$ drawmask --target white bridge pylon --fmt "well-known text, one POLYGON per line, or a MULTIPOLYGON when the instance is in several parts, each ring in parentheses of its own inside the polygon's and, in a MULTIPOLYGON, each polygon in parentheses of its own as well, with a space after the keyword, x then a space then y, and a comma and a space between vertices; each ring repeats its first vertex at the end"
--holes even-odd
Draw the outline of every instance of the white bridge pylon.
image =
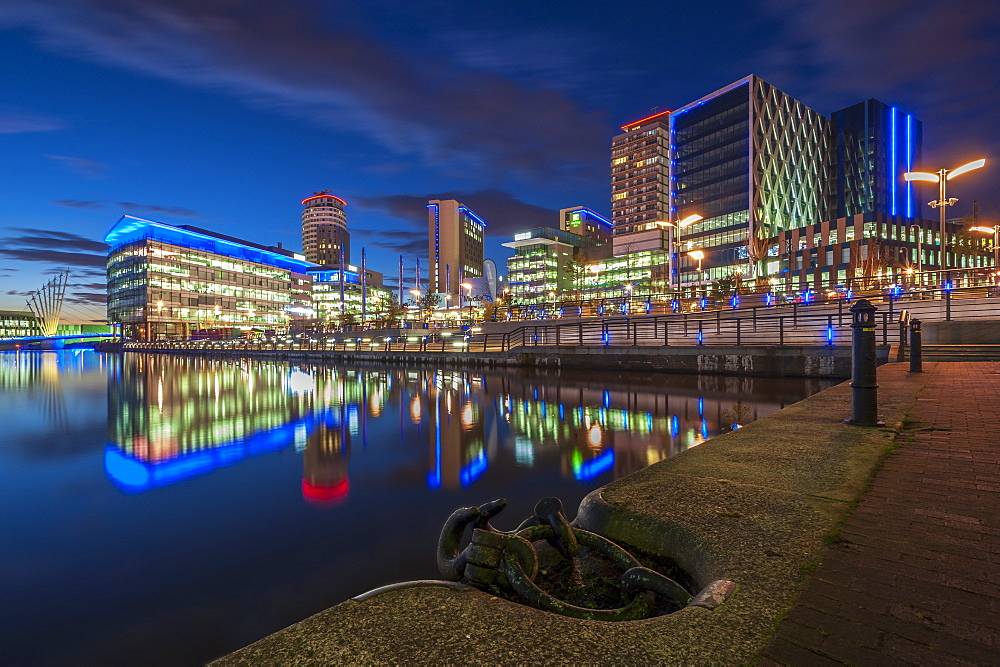
POLYGON ((27 301, 27 306, 36 318, 43 336, 53 336, 57 331, 64 301, 66 288, 70 271, 66 269, 58 274, 32 295, 27 301))

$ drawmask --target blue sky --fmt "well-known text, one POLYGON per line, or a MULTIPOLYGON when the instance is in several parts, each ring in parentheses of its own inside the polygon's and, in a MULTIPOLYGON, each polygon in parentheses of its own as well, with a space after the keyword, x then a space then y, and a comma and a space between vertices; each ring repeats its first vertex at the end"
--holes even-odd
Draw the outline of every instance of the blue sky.
MULTIPOLYGON (((177 224, 192 224, 263 243, 300 248, 300 199, 325 188, 346 199, 354 264, 367 247, 370 266, 394 278, 399 255, 426 263, 426 199, 457 197, 488 220, 487 252, 502 268, 508 251, 499 245, 520 229, 556 223, 556 210, 581 203, 609 215, 609 142, 620 125, 658 110, 675 108, 753 71, 824 114, 871 96, 901 106, 924 120, 925 169, 955 166, 975 157, 1000 155, 995 109, 1000 107, 1000 10, 995 2, 968 2, 959 13, 937 2, 756 0, 745 2, 533 2, 475 3, 449 1, 340 3, 297 0, 8 0, 0 6, 0 309, 23 309, 25 296, 63 265, 73 269, 69 319, 94 319, 103 316, 102 235, 124 213, 177 224)), ((955 182, 956 215, 966 214, 978 198, 983 213, 996 217, 999 199, 996 164, 955 182)))

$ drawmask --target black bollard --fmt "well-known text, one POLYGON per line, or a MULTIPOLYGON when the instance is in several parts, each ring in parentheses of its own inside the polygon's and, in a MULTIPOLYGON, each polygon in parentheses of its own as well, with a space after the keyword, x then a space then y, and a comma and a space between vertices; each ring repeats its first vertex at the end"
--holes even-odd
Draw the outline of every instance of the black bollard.
POLYGON ((876 426, 883 424, 877 420, 877 394, 875 317, 876 307, 866 299, 859 299, 850 309, 853 315, 852 328, 852 417, 846 423, 861 426, 876 426))
POLYGON ((915 319, 910 322, 910 365, 909 372, 913 372, 918 373, 922 372, 922 355, 921 346, 922 342, 921 325, 921 320, 915 319))

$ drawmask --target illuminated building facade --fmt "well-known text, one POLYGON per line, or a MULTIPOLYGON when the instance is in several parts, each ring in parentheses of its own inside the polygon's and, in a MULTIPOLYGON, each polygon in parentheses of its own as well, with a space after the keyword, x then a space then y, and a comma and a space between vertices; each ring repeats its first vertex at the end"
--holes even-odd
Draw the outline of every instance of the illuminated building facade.
MULTIPOLYGON (((612 143, 612 200, 616 256, 666 248, 666 234, 653 221, 676 221, 696 213, 704 218, 683 230, 678 251, 680 285, 690 285, 739 275, 758 278, 756 267, 780 267, 778 240, 789 241, 794 230, 804 230, 798 236, 812 236, 818 224, 842 239, 855 225, 844 220, 862 213, 869 224, 919 225, 916 189, 901 176, 919 162, 922 126, 915 117, 876 100, 867 100, 825 116, 752 74, 671 112, 662 112, 623 127, 612 143), (771 239, 754 253, 768 256, 751 263, 747 240, 754 238, 771 239), (695 250, 704 251, 703 270, 686 253, 695 250), (664 194, 656 189, 661 181, 670 183, 664 194)), ((821 251, 818 266, 847 278, 851 267, 822 264, 830 253, 821 251)), ((904 258, 916 255, 915 246, 897 254, 904 258)), ((932 264, 932 250, 927 247, 924 266, 932 264)), ((892 238, 915 236, 895 229, 892 238)))
POLYGON ((348 265, 345 270, 312 269, 308 272, 312 282, 312 307, 318 324, 345 324, 375 319, 378 313, 387 309, 391 299, 391 291, 383 288, 383 274, 367 269, 363 280, 360 268, 348 265))
POLYGON ((647 244, 653 239, 662 246, 663 231, 654 221, 668 221, 669 201, 669 111, 663 111, 621 127, 622 133, 612 138, 611 169, 611 192, 612 220, 616 239, 643 233, 647 244))
POLYGON ((922 123, 912 115, 874 99, 870 99, 832 113, 835 185, 832 218, 840 218, 871 212, 912 219, 917 215, 918 207, 914 183, 902 181, 899 174, 915 169, 921 158, 922 123))
POLYGON ((306 271, 315 267, 300 255, 278 247, 268 247, 190 226, 174 226, 124 215, 103 238, 110 247, 107 262, 109 322, 121 325, 123 337, 130 339, 153 340, 168 338, 190 338, 198 332, 212 331, 214 335, 236 336, 253 330, 264 331, 286 328, 292 316, 289 311, 308 297, 305 291, 306 271), (293 293, 293 280, 300 286, 293 293))
POLYGON ((309 262, 326 266, 339 266, 350 262, 350 241, 345 210, 346 202, 342 199, 333 195, 326 189, 302 200, 304 208, 301 216, 303 253, 309 262))
POLYGON ((461 283, 483 275, 485 222, 467 207, 455 200, 431 200, 428 204, 429 262, 429 292, 447 295, 458 295, 461 283))
POLYGON ((614 228, 612 222, 591 209, 581 206, 559 210, 559 230, 582 236, 593 240, 598 244, 607 244, 612 242, 614 228))
POLYGON ((36 317, 30 311, 0 311, 0 338, 31 336, 36 336, 41 335, 42 331, 36 317))
POLYGON ((551 228, 537 228, 516 234, 513 241, 504 243, 504 247, 515 248, 515 255, 507 259, 508 287, 515 303, 534 304, 552 300, 551 292, 555 292, 562 299, 567 292, 583 289, 586 267, 574 257, 580 250, 598 245, 594 238, 551 228))

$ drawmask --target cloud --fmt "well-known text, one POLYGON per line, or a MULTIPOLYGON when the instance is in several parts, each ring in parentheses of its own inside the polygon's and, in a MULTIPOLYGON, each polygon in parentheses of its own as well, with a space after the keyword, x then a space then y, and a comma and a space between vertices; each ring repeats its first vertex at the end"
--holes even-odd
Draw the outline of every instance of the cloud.
POLYGON ((92 179, 97 179, 104 178, 110 167, 109 165, 85 158, 59 155, 46 155, 45 157, 55 161, 74 173, 85 178, 92 179))
POLYGON ((995 111, 1000 105, 1000 89, 995 84, 1000 66, 1000 4, 993 2, 970 2, 958 7, 931 0, 886 0, 874 3, 867 0, 832 2, 789 0, 761 0, 763 9, 781 22, 783 34, 776 35, 763 55, 762 75, 825 114, 872 96, 905 107, 924 122, 924 156, 935 164, 1000 153, 995 111))
POLYGON ((52 201, 53 205, 61 206, 81 210, 96 210, 119 209, 126 213, 163 215, 188 218, 199 217, 199 212, 187 208, 174 206, 162 206, 158 205, 106 200, 87 200, 65 199, 52 201))
POLYGON ((79 304, 87 306, 99 306, 104 307, 107 302, 107 291, 93 292, 82 292, 76 291, 66 296, 66 301, 73 304, 79 304))
POLYGON ((23 236, 14 236, 3 238, 2 243, 6 246, 31 247, 39 247, 51 249, 75 249, 93 251, 106 251, 108 246, 104 242, 92 240, 72 233, 32 228, 8 227, 9 231, 22 232, 23 236))
POLYGON ((253 104, 309 119, 314 123, 364 135, 400 155, 413 156, 428 165, 446 165, 457 174, 473 169, 505 182, 585 174, 600 177, 605 169, 607 127, 603 120, 551 86, 531 86, 452 58, 403 53, 394 43, 379 41, 360 33, 344 21, 325 23, 321 16, 350 15, 355 9, 330 2, 322 12, 304 0, 262 0, 252 3, 208 3, 195 0, 54 0, 43 3, 25 3, 15 7, 0 7, 0 24, 31 28, 39 34, 43 45, 59 52, 188 85, 223 91, 253 104))
MULTIPOLYGON (((36 262, 55 264, 62 266, 87 267, 94 269, 106 267, 106 253, 107 245, 101 242, 71 233, 31 228, 7 228, 22 234, 0 238, 0 257, 15 261, 36 262)), ((88 276, 93 274, 87 270, 88 276)))
MULTIPOLYGON (((384 211, 396 218, 410 221, 419 228, 425 251, 427 240, 427 202, 432 199, 454 199, 466 205, 487 222, 486 236, 507 238, 517 232, 537 227, 558 227, 558 211, 524 202, 506 192, 494 188, 467 192, 454 191, 415 195, 400 194, 394 195, 353 198, 360 206, 384 211)), ((385 232, 372 232, 381 235, 385 232)))
POLYGON ((426 255, 428 248, 428 240, 426 231, 420 232, 400 230, 372 230, 358 229, 357 231, 363 234, 374 234, 375 238, 367 242, 366 246, 373 246, 387 249, 403 255, 426 255))
POLYGON ((24 114, 5 112, 0 112, 0 134, 14 134, 51 131, 63 129, 67 126, 64 121, 48 116, 24 114))

